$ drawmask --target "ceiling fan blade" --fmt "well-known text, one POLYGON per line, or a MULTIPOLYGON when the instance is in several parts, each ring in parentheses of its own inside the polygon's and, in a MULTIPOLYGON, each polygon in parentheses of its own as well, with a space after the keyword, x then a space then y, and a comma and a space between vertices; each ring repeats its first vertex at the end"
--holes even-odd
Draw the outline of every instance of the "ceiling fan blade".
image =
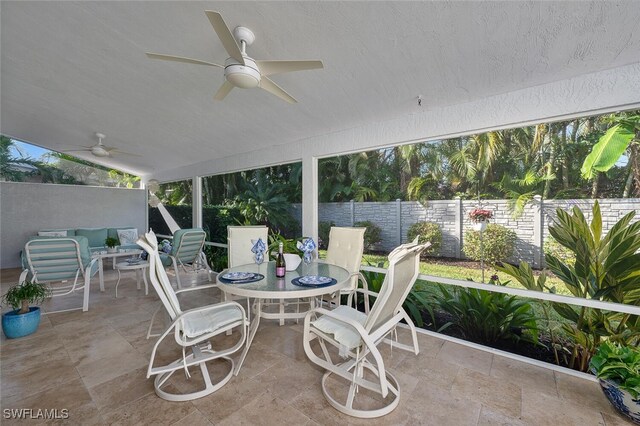
POLYGON ((228 27, 224 21, 220 13, 213 11, 205 11, 205 12, 224 47, 228 54, 243 65, 246 65, 240 49, 236 41, 228 27))
POLYGON ((108 151, 111 156, 112 152, 114 154, 130 156, 135 157, 142 157, 142 155, 122 151, 116 148, 112 148, 108 150, 108 151))
POLYGON ((229 83, 229 82, 225 80, 224 82, 218 90, 214 97, 215 100, 222 101, 228 94, 233 88, 234 86, 229 83))
POLYGON ((274 82, 267 77, 263 76, 260 82, 260 87, 270 93, 284 100, 289 103, 297 103, 297 100, 290 95, 280 87, 274 82))
POLYGON ((256 63, 260 69, 261 75, 266 76, 279 74, 289 72, 317 69, 323 69, 323 62, 319 60, 304 60, 300 61, 278 60, 257 60, 256 63))
POLYGON ((209 62, 189 58, 170 55, 161 54, 153 53, 146 53, 147 57, 154 59, 164 60, 171 61, 187 63, 202 65, 214 66, 215 67, 224 68, 224 66, 217 64, 209 62))

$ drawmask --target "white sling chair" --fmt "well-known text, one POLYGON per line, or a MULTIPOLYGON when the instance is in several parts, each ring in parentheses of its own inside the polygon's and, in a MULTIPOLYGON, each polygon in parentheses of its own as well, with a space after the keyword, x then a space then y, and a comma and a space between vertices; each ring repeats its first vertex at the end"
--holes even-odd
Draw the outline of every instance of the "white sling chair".
MULTIPOLYGON (((353 300, 357 306, 357 296, 358 281, 362 280, 364 289, 368 291, 366 279, 360 274, 360 269, 364 247, 364 235, 367 228, 361 227, 357 228, 347 227, 331 227, 329 235, 329 242, 326 254, 325 262, 345 268, 351 275, 350 285, 340 291, 335 300, 336 304, 340 304, 340 295, 348 295, 348 300, 347 305, 351 306, 353 300)), ((368 312, 369 308, 368 296, 365 292, 365 312, 368 312)))
POLYGON ((239 350, 245 344, 248 326, 248 321, 243 307, 237 303, 230 301, 182 311, 176 294, 217 287, 213 284, 186 288, 175 292, 161 262, 155 234, 151 231, 136 242, 149 253, 149 268, 150 280, 153 286, 172 320, 171 324, 154 345, 147 372, 147 378, 157 374, 154 383, 156 394, 162 398, 171 401, 185 401, 203 397, 212 393, 224 386, 232 377, 234 370, 234 361, 228 356, 239 350), (204 389, 190 393, 179 394, 167 392, 163 387, 175 371, 183 370, 190 379, 188 367, 195 365, 200 367, 204 382, 204 389), (164 366, 154 367, 153 365, 157 350, 162 341, 170 334, 174 335, 176 343, 182 347, 182 358, 164 366), (231 347, 224 349, 213 349, 210 339, 239 326, 241 331, 239 340, 231 347), (212 383, 206 363, 216 359, 224 359, 230 363, 229 373, 216 383, 212 383), (190 354, 186 354, 188 349, 192 350, 190 354))
POLYGON ((29 272, 32 274, 32 281, 42 283, 48 283, 51 289, 50 296, 55 297, 67 295, 79 290, 83 290, 83 299, 82 310, 87 312, 89 304, 90 284, 91 276, 97 272, 97 259, 91 259, 91 255, 86 237, 80 236, 78 237, 54 238, 33 238, 25 244, 24 254, 28 268, 22 272, 19 282, 24 282, 29 272))
POLYGON ((430 244, 420 245, 410 243, 398 247, 389 256, 389 266, 387 275, 375 302, 368 315, 351 307, 342 305, 331 311, 321 308, 317 308, 309 312, 305 318, 304 325, 303 343, 305 352, 312 362, 327 370, 322 379, 322 391, 329 404, 341 412, 355 417, 366 418, 380 417, 389 413, 398 406, 400 395, 400 388, 397 380, 385 368, 384 362, 377 346, 391 333, 402 319, 411 321, 401 307, 414 284, 419 273, 419 254, 430 244), (385 400, 384 407, 370 410, 353 408, 359 386, 381 395, 385 400), (330 394, 326 381, 333 373, 351 382, 345 402, 340 402, 330 394), (339 363, 334 363, 325 343, 331 344, 339 349, 340 356, 347 356, 349 360, 339 363), (322 352, 322 358, 311 349, 311 341, 318 338, 322 352), (365 377, 365 369, 370 371, 375 377, 375 382, 365 377))

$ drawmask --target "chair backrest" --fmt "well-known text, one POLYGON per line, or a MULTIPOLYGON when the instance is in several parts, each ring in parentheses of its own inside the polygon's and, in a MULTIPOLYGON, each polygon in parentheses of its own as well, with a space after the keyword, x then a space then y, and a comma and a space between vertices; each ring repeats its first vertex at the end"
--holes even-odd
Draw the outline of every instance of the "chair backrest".
POLYGON ((369 314, 365 323, 365 329, 371 332, 383 325, 399 312, 405 300, 412 288, 416 280, 419 273, 419 269, 420 253, 428 247, 430 243, 419 245, 413 243, 409 243, 398 247, 389 256, 389 264, 388 271, 377 298, 369 314))
POLYGON ((227 226, 228 236, 228 267, 232 267, 240 265, 254 263, 254 254, 250 251, 253 246, 252 240, 256 240, 261 237, 265 244, 268 245, 268 227, 264 226, 227 226))
POLYGON ((59 238, 34 238, 26 243, 24 252, 29 270, 30 270, 34 280, 40 282, 51 282, 67 280, 75 280, 79 273, 84 276, 84 264, 90 262, 90 253, 86 237, 61 237, 59 238), (81 244, 83 238, 85 244, 81 244), (84 247, 84 253, 80 250, 84 247))
MULTIPOLYGON (((331 227, 329 235, 329 242, 326 254, 326 262, 345 268, 349 273, 354 274, 359 273, 364 247, 364 234, 367 228, 361 227, 356 228, 350 227, 331 227)), ((358 276, 353 276, 351 279, 350 289, 356 289, 358 281, 358 276)))
POLYGON ((163 265, 159 255, 157 239, 154 231, 150 231, 138 239, 136 243, 144 249, 148 253, 149 269, 149 276, 152 284, 172 320, 182 313, 178 299, 172 287, 168 276, 163 265))
POLYGON ((205 231, 200 228, 190 228, 188 229, 180 229, 175 232, 173 238, 173 246, 171 254, 179 261, 184 264, 188 263, 192 263, 196 260, 204 245, 206 237, 205 231))

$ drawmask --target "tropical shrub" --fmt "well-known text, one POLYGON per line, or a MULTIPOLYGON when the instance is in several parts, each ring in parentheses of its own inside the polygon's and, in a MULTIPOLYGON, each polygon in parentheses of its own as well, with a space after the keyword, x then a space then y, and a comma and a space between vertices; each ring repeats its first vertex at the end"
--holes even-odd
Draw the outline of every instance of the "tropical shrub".
MULTIPOLYGON (((564 282, 569 291, 576 297, 594 299, 623 304, 640 305, 640 226, 640 222, 631 223, 636 212, 630 212, 613 225, 607 234, 603 236, 601 211, 597 200, 592 209, 592 222, 588 223, 579 207, 574 207, 570 213, 558 208, 556 222, 549 226, 549 232, 556 241, 575 255, 575 265, 569 265, 550 253, 545 255, 546 263, 551 272, 564 282)), ((569 367, 586 372, 590 360, 604 337, 625 344, 636 345, 640 344, 640 317, 632 315, 571 306, 555 302, 552 308, 571 323, 563 325, 565 332, 574 340, 569 367)), ((523 274, 514 268, 506 267, 505 271, 515 277, 523 284, 529 281, 519 279, 523 274)))
POLYGON ((379 243, 382 239, 381 235, 382 231, 380 227, 374 223, 370 221, 361 221, 354 224, 355 227, 367 227, 364 236, 364 247, 365 251, 369 251, 373 249, 375 245, 379 243))
POLYGON ((413 241, 417 235, 419 237, 418 241, 421 245, 429 241, 432 245, 422 253, 424 255, 435 255, 439 254, 442 242, 442 232, 439 225, 435 222, 423 221, 412 224, 407 231, 407 238, 409 241, 413 241))
POLYGON ((516 236, 515 232, 500 225, 489 223, 483 233, 483 250, 482 250, 479 231, 469 230, 465 231, 463 250, 464 254, 469 258, 478 261, 483 259, 488 263, 493 264, 504 261, 512 255, 514 250, 516 240, 516 236))
POLYGON ((322 221, 318 223, 318 247, 321 249, 327 249, 329 241, 329 235, 331 227, 335 226, 335 224, 332 220, 331 222, 322 221))
POLYGON ((471 288, 457 287, 451 287, 439 284, 438 291, 433 294, 436 309, 442 310, 450 315, 452 319, 438 329, 438 332, 452 326, 463 335, 465 339, 487 345, 491 345, 503 341, 510 341, 514 342, 525 341, 536 343, 538 329, 535 314, 532 307, 528 301, 506 294, 471 288))
POLYGON ((548 254, 553 256, 558 259, 565 264, 573 266, 575 263, 575 254, 569 249, 559 244, 551 235, 545 239, 543 249, 546 256, 548 254))

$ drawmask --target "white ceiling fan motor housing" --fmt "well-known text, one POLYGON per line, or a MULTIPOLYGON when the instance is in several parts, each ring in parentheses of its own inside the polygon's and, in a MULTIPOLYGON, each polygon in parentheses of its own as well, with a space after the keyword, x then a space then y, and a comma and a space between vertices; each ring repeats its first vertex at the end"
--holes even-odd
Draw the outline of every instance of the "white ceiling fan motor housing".
POLYGON ((246 46, 250 46, 255 40, 255 35, 251 30, 245 27, 239 26, 233 30, 233 35, 240 45, 245 64, 243 65, 233 58, 228 58, 225 63, 225 77, 229 83, 238 88, 254 88, 259 85, 261 77, 258 67, 254 60, 246 55, 246 46))
POLYGON ((245 65, 240 64, 234 58, 228 58, 225 62, 225 69, 224 71, 225 77, 229 83, 238 88, 255 88, 260 84, 261 76, 258 67, 254 60, 244 55, 245 65))

